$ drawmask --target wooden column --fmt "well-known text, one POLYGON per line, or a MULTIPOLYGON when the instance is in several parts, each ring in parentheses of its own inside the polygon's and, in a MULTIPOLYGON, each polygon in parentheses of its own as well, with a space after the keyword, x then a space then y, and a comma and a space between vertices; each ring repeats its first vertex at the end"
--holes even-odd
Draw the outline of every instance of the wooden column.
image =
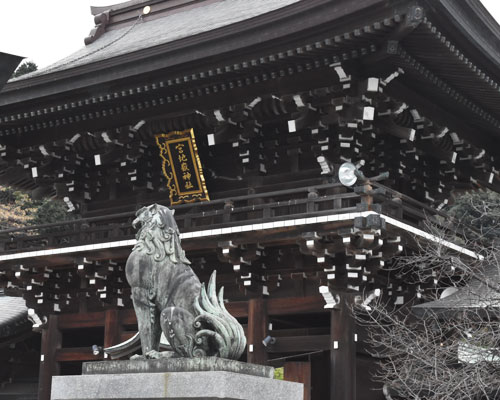
POLYGON ((311 362, 286 362, 284 365, 284 380, 294 382, 304 383, 304 400, 311 400, 311 362))
POLYGON ((259 298, 249 299, 248 306, 248 317, 247 340, 247 362, 258 364, 266 364, 268 358, 266 349, 262 342, 267 335, 268 325, 267 305, 266 300, 259 298))
POLYGON ((39 376, 38 399, 41 400, 50 400, 52 376, 60 374, 59 364, 56 360, 56 351, 61 348, 62 340, 62 336, 58 326, 58 317, 55 315, 50 315, 47 324, 47 328, 42 331, 41 352, 41 359, 40 363, 39 376))
POLYGON ((354 338, 355 323, 350 310, 353 299, 352 295, 345 295, 341 296, 341 301, 338 308, 331 311, 330 376, 330 400, 351 400, 356 399, 356 345, 354 338))
POLYGON ((310 355, 311 365, 311 400, 324 400, 330 398, 330 366, 330 351, 326 351, 310 355))
POLYGON ((104 333, 104 348, 106 348, 117 344, 120 342, 121 328, 121 322, 119 319, 118 310, 115 309, 111 310, 106 310, 105 314, 104 333))

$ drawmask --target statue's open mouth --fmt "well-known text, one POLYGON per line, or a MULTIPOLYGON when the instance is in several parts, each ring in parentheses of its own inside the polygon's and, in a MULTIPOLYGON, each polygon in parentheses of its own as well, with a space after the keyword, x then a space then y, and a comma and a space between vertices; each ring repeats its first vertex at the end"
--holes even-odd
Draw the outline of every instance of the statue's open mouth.
POLYGON ((139 218, 137 218, 133 220, 132 225, 134 229, 139 229, 141 227, 142 223, 141 219, 139 218))

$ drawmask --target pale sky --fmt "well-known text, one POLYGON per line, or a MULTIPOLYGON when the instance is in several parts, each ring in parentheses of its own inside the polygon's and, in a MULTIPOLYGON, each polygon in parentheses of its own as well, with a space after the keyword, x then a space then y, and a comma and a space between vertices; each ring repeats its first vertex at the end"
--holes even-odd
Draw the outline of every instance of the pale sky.
POLYGON ((2 18, 0 25, 0 51, 26 57, 36 63, 39 68, 50 64, 70 54, 84 46, 84 39, 95 25, 90 10, 90 5, 97 6, 115 4, 123 1, 117 0, 0 0, 0 14, 2 18))
MULTIPOLYGON (((84 46, 83 40, 94 26, 93 18, 90 12, 90 5, 99 6, 120 3, 120 0, 0 0, 0 14, 2 18, 0 25, 0 51, 26 57, 36 63, 39 67, 43 67, 63 58, 84 46)), ((482 0, 486 7, 495 18, 500 22, 500 0, 482 0)))

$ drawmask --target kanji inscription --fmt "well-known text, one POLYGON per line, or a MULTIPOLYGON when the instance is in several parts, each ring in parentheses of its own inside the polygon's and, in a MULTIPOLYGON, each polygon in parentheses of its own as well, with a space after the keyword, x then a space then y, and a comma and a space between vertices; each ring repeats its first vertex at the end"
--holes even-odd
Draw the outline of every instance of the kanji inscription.
POLYGON ((167 180, 167 186, 170 191, 170 196, 171 204, 208 200, 209 198, 198 153, 193 130, 189 129, 184 131, 175 131, 164 134, 159 134, 155 136, 157 145, 160 150, 160 155, 163 161, 162 166, 163 173, 167 180))

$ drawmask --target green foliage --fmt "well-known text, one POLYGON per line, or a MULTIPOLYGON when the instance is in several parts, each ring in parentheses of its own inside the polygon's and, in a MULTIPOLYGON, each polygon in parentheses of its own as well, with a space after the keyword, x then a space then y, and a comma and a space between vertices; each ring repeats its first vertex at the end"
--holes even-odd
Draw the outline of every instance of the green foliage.
POLYGON ((29 73, 37 70, 39 68, 38 67, 34 62, 30 61, 25 61, 19 66, 13 74, 12 77, 15 78, 29 73))
POLYGON ((284 378, 284 368, 282 367, 278 368, 276 368, 274 372, 274 379, 283 380, 284 378))
POLYGON ((58 200, 46 199, 39 202, 32 220, 33 224, 38 225, 51 223, 63 221, 70 219, 72 215, 66 211, 66 207, 64 203, 58 200))
POLYGON ((0 187, 0 227, 4 229, 24 226, 29 225, 36 210, 36 206, 28 195, 8 187, 0 187))
POLYGON ((13 188, 0 186, 0 229, 4 229, 57 222, 63 221, 72 218, 72 215, 67 213, 64 203, 60 201, 47 199, 41 200, 34 200, 29 194, 19 191, 14 190, 13 188))

